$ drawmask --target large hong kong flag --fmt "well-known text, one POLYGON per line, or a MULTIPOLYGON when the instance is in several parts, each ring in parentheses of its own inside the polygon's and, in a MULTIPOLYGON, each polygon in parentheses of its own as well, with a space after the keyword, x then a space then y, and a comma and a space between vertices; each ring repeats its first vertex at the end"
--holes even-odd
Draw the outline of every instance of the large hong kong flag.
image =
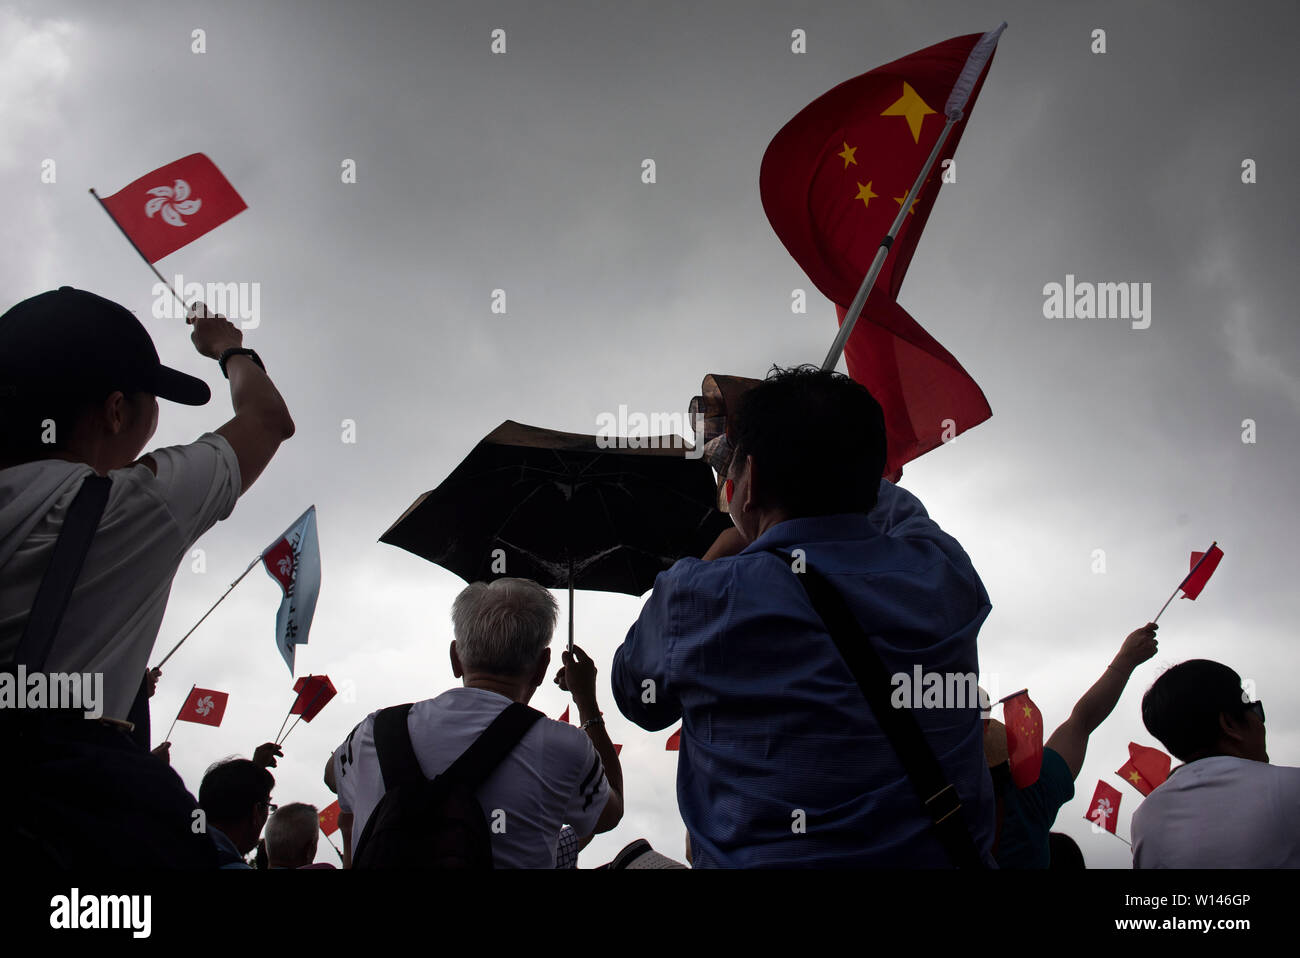
POLYGON ((209 158, 201 153, 194 153, 143 176, 117 192, 100 200, 105 209, 148 262, 153 263, 207 233, 247 208, 244 201, 209 158))
POLYGON ((1026 689, 1003 700, 1004 704, 1004 722, 1006 730, 1009 766, 1012 779, 1017 788, 1023 789, 1037 781, 1040 773, 1043 754, 1043 726, 1041 713, 1029 696, 1026 689))
POLYGON ((276 620, 276 643, 292 675, 294 670, 295 648, 297 644, 306 644, 319 592, 321 572, 315 509, 313 504, 261 555, 266 572, 282 587, 283 596, 276 620))
POLYGON ((1190 570, 1188 575, 1180 586, 1184 598, 1193 600, 1197 598, 1222 559, 1225 554, 1213 543, 1207 553, 1192 551, 1190 561, 1190 570))
POLYGON ((1121 793, 1112 786, 1103 781, 1099 780, 1091 803, 1085 816, 1090 821, 1096 826, 1104 828, 1113 834, 1116 833, 1118 807, 1121 799, 1121 793))
POLYGON ((228 693, 194 687, 182 706, 177 718, 178 721, 184 721, 213 726, 220 726, 228 701, 228 693))
POLYGON ((310 722, 336 694, 336 689, 327 675, 310 675, 299 678, 292 689, 297 693, 297 697, 290 711, 289 715, 300 715, 303 721, 310 722))
POLYGON ((328 806, 319 812, 319 819, 321 830, 327 837, 331 834, 339 829, 339 823, 338 821, 341 810, 337 799, 328 806))
POLYGON ((902 465, 989 418, 992 412, 980 388, 956 360, 897 303, 900 288, 943 181, 956 171, 950 164, 992 60, 1001 29, 958 37, 928 47, 842 83, 799 112, 772 140, 761 163, 760 184, 763 205, 773 229, 815 286, 836 306, 841 321, 950 117, 954 121, 942 148, 890 247, 881 271, 844 351, 850 376, 867 387, 883 407, 888 441, 886 475, 898 475, 902 465))
POLYGON ((1116 773, 1139 791, 1144 797, 1167 779, 1171 768, 1172 760, 1170 756, 1158 749, 1129 743, 1128 747, 1130 758, 1116 773))

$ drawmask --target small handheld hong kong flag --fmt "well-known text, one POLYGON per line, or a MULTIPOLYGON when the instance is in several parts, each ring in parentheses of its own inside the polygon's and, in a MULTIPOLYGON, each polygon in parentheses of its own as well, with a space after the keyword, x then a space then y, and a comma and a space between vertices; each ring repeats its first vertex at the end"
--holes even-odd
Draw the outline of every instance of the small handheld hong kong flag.
POLYGON ((247 208, 244 201, 209 158, 196 152, 141 177, 111 196, 99 198, 102 205, 146 261, 152 264, 215 228, 247 208))
POLYGON ((294 670, 295 646, 307 642, 320 587, 320 558, 316 522, 316 512, 314 504, 296 520, 285 533, 263 552, 261 558, 268 574, 282 587, 283 597, 276 619, 276 644, 292 675, 294 670))
POLYGON ((1145 797, 1168 778, 1172 762, 1171 757, 1158 749, 1142 746, 1135 743, 1128 743, 1130 758, 1116 773, 1139 791, 1145 797))
POLYGON ((178 721, 184 721, 213 726, 220 726, 228 700, 228 693, 194 687, 182 706, 177 718, 178 721))
POLYGON ((1091 803, 1085 817, 1097 827, 1104 828, 1112 834, 1116 833, 1118 807, 1120 803, 1121 796, 1119 791, 1103 781, 1099 781, 1091 803))
POLYGON ((1043 726, 1041 712, 1028 696, 1026 689, 1002 700, 1004 704, 1004 722, 1006 731, 1009 767, 1014 784, 1019 789, 1025 788, 1037 781, 1040 773, 1043 754, 1043 726))
POLYGON ((341 809, 337 799, 328 806, 319 812, 320 827, 324 834, 328 836, 339 829, 339 823, 338 821, 341 809))
POLYGON ((327 675, 300 677, 293 687, 298 696, 290 710, 290 715, 300 715, 303 721, 310 722, 336 694, 336 689, 327 675))
POLYGON ((668 739, 665 746, 665 751, 680 751, 681 731, 680 726, 668 739))

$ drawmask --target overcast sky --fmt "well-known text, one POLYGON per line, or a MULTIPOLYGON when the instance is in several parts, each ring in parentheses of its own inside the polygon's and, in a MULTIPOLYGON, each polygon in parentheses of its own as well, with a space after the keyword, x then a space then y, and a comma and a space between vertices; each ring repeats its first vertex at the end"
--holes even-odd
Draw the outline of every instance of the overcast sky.
MULTIPOLYGON (((1082 819, 1098 778, 1122 789, 1120 835, 1141 797, 1116 776, 1130 740, 1156 746, 1140 722, 1140 696, 1164 667, 1191 657, 1220 659, 1251 680, 1267 708, 1271 760, 1300 766, 1300 712, 1289 684, 1299 663, 1294 618, 1300 355, 1292 281, 1297 258, 1295 158, 1295 3, 1116 3, 729 3, 584 4, 218 3, 178 3, 15 3, 0 8, 1 307, 64 283, 98 292, 138 311, 165 362, 207 379, 215 400, 199 410, 164 404, 155 446, 187 442, 229 418, 229 396, 216 365, 194 353, 184 322, 151 318, 153 276, 92 200, 190 152, 207 152, 248 202, 248 211, 159 263, 164 276, 261 284, 260 325, 245 332, 292 408, 298 431, 235 511, 201 540, 207 570, 181 566, 157 645, 166 650, 307 505, 317 504, 324 581, 309 645, 298 649, 298 674, 325 672, 347 692, 287 740, 274 800, 329 803, 320 775, 326 757, 358 720, 377 707, 429 697, 455 684, 447 658, 450 601, 464 584, 452 574, 376 539, 418 495, 439 484, 480 438, 505 419, 589 434, 608 411, 683 412, 707 372, 761 376, 772 363, 820 362, 835 331, 834 309, 809 283, 770 228, 759 201, 758 169, 767 142, 798 110, 837 83, 938 41, 1009 24, 899 299, 982 385, 994 417, 907 468, 904 482, 969 553, 994 603, 979 640, 983 682, 998 695, 1028 686, 1051 733, 1129 633, 1152 618, 1186 571, 1189 554, 1217 540, 1227 557, 1199 600, 1175 602, 1161 619, 1159 656, 1139 669, 1114 714, 1092 738, 1074 798, 1057 817, 1093 866, 1128 867, 1128 847, 1082 819), (1151 283, 1151 322, 1044 318, 1044 285, 1078 281, 1151 283), (794 288, 809 291, 807 315, 791 314, 794 288), (806 30, 807 53, 791 53, 793 29, 806 30), (489 51, 494 28, 506 30, 506 53, 489 51), (656 160, 657 183, 641 182, 644 158, 656 160), (494 289, 506 291, 506 314, 490 311, 494 289), (1246 158, 1257 162, 1257 184, 1241 182, 1246 158), (356 183, 340 182, 344 160, 356 161, 356 183), (206 53, 192 53, 193 30, 205 30, 206 53), (1096 28, 1105 29, 1106 53, 1091 52, 1096 28), (40 181, 46 159, 55 160, 56 183, 40 181), (343 443, 343 420, 355 421, 356 443, 343 443)), ((222 727, 179 726, 173 736, 174 765, 194 792, 208 763, 272 738, 294 696, 272 635, 279 588, 255 569, 167 666, 152 709, 157 742, 193 683, 232 694, 222 727)), ((577 598, 577 641, 598 660, 601 702, 624 761, 628 812, 619 828, 590 845, 581 864, 594 867, 637 836, 680 858, 674 753, 618 715, 607 686, 611 658, 643 600, 586 592, 577 598)), ((532 703, 556 717, 566 698, 548 681, 532 703)))

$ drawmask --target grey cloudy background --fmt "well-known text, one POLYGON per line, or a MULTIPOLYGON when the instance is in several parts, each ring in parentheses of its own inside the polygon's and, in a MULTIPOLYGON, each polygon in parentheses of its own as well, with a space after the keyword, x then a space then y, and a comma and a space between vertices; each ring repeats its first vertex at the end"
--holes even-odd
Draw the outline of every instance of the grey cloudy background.
MULTIPOLYGON (((591 434, 602 411, 683 412, 706 372, 761 376, 772 363, 820 362, 835 330, 833 308, 811 286, 766 223, 756 181, 767 142, 796 111, 837 83, 937 41, 1010 23, 899 299, 964 365, 988 395, 994 418, 907 468, 904 482, 969 552, 994 602, 979 643, 985 684, 1000 695, 1028 686, 1050 733, 1110 660, 1126 633, 1151 619, 1185 571, 1189 553, 1217 538, 1227 557, 1199 601, 1175 603, 1161 620, 1160 655, 1139 669, 1114 714, 1093 738, 1075 795, 1056 823, 1078 840, 1091 866, 1127 867, 1129 849, 1082 819, 1098 778, 1121 788, 1120 835, 1141 797, 1115 777, 1130 740, 1156 745, 1140 724, 1139 697, 1163 667, 1190 657, 1213 657, 1236 667, 1268 705, 1271 760, 1300 765, 1294 613, 1300 338, 1296 324, 1294 3, 984 3, 436 4, 11 3, 0 9, 1 306, 64 283, 97 291, 139 312, 165 361, 207 379, 217 398, 198 411, 164 404, 155 445, 187 442, 229 418, 229 400, 216 365, 194 353, 183 322, 151 318, 153 278, 85 190, 107 193, 188 152, 207 152, 246 199, 248 211, 160 264, 164 276, 261 283, 261 326, 245 332, 287 399, 299 430, 229 519, 204 536, 205 573, 181 566, 158 643, 167 649, 307 504, 318 505, 324 582, 309 645, 298 650, 298 673, 328 673, 346 693, 288 739, 274 799, 328 804, 320 773, 328 753, 368 711, 451 687, 449 604, 463 583, 450 573, 375 540, 502 419, 591 434), (1124 320, 1045 320, 1042 287, 1069 274, 1091 282, 1151 282, 1152 326, 1136 331, 1124 320), (791 315, 793 288, 809 290, 808 315, 791 315), (507 30, 507 54, 489 53, 492 29, 507 30), (1258 184, 1241 183, 1242 159, 1258 161, 1258 184), (807 31, 807 54, 790 53, 792 29, 807 31), (1094 28, 1107 31, 1107 53, 1089 52, 1094 28), (640 182, 645 157, 657 161, 658 183, 640 182), (357 183, 340 183, 340 163, 356 160, 357 183), (495 288, 508 294, 506 315, 489 311, 495 288), (42 160, 56 160, 57 183, 40 182, 42 160), (191 53, 191 31, 206 30, 206 54, 191 53), (1256 421, 1258 442, 1242 443, 1242 420, 1256 421), (356 421, 356 443, 341 442, 343 419, 356 421)), ((256 569, 168 665, 152 710, 157 741, 193 683, 232 693, 221 728, 181 725, 173 735, 175 766, 195 791, 207 763, 272 738, 292 700, 291 680, 272 643, 278 587, 256 569)), ((578 596, 577 641, 596 657, 611 736, 623 745, 628 814, 582 856, 592 867, 638 836, 680 857, 683 829, 675 807, 675 755, 617 714, 607 687, 610 659, 643 600, 584 592, 578 596)), ((548 682, 533 703, 555 717, 566 698, 548 682)))

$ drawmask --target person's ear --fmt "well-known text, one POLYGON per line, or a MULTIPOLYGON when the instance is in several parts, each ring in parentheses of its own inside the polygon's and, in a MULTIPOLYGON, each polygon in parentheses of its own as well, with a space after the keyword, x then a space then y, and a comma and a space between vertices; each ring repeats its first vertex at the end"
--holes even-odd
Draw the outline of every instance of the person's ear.
POLYGON ((462 678, 464 671, 458 655, 456 641, 452 640, 449 651, 451 664, 454 678, 462 678))
POLYGON ((756 473, 753 455, 746 455, 745 460, 745 467, 747 478, 744 500, 741 505, 742 512, 751 510, 756 504, 758 500, 759 478, 756 473))
POLYGON ((113 435, 118 435, 130 427, 132 419, 132 408, 124 393, 120 391, 116 391, 109 394, 104 401, 101 408, 103 415, 103 420, 109 432, 113 435))
POLYGON ((1246 730, 1243 722, 1239 722, 1226 712, 1221 712, 1219 716, 1220 737, 1233 745, 1241 745, 1245 743, 1246 737, 1246 730))
POLYGON ((544 682, 549 671, 551 660, 551 651, 548 646, 540 655, 538 661, 538 665, 533 676, 532 684, 534 688, 539 687, 544 682))

